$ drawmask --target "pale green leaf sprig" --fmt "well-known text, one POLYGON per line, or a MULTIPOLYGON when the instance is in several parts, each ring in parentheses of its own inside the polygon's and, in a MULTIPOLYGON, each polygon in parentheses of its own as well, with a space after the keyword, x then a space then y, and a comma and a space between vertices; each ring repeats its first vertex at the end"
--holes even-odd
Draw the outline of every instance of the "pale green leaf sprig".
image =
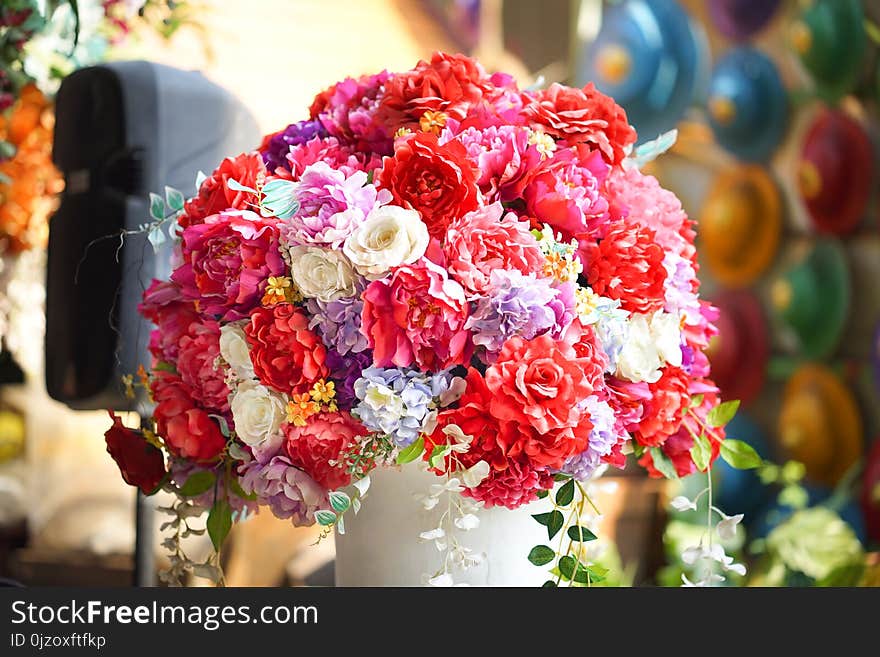
POLYGON ((296 193, 298 186, 296 182, 283 179, 274 179, 264 184, 257 184, 257 188, 248 187, 231 178, 227 183, 228 189, 252 194, 258 197, 258 203, 255 207, 263 217, 276 217, 280 219, 290 219, 299 209, 299 203, 296 197, 296 193))
POLYGON ((179 237, 179 225, 177 221, 184 209, 185 201, 183 194, 178 190, 166 185, 164 198, 158 194, 150 193, 150 214, 151 222, 140 225, 136 232, 145 233, 156 254, 169 239, 174 240, 179 237))
POLYGON ((317 540, 316 544, 328 536, 334 528, 340 534, 345 534, 345 527, 344 516, 347 511, 352 510, 356 516, 361 508, 363 500, 366 496, 371 484, 371 477, 367 474, 352 482, 353 490, 350 494, 342 490, 331 491, 328 496, 330 508, 314 511, 314 519, 323 529, 317 540))
MULTIPOLYGON (((555 480, 560 484, 553 497, 553 510, 533 515, 533 519, 547 529, 548 543, 534 546, 527 557, 534 566, 548 566, 551 577, 544 583, 543 587, 588 587, 605 580, 608 570, 594 561, 603 548, 591 549, 597 539, 596 526, 602 517, 591 498, 595 479, 602 475, 600 471, 590 480, 585 482, 579 481, 566 474, 557 474, 555 480)), ((551 495, 549 490, 538 494, 543 499, 551 495)))

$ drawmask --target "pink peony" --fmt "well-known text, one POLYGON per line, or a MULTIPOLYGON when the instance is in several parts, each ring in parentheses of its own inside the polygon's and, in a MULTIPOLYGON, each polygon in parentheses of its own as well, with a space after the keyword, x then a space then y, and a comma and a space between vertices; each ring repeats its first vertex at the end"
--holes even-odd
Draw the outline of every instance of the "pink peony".
POLYGON ((307 167, 318 162, 324 162, 334 169, 341 171, 346 175, 350 175, 356 171, 370 172, 382 166, 382 157, 357 151, 341 143, 334 137, 322 138, 316 137, 306 143, 292 146, 287 157, 291 170, 290 175, 293 180, 298 180, 307 167))
POLYGON ((472 351, 471 335, 464 328, 470 312, 462 286, 448 277, 445 270, 424 257, 413 264, 396 267, 389 278, 372 281, 363 294, 364 301, 362 331, 367 337, 372 348, 374 365, 381 367, 406 367, 415 363, 423 370, 436 371, 469 361, 472 351))
POLYGON ((246 317, 260 302, 269 277, 284 275, 286 267, 278 249, 278 230, 273 222, 262 218, 250 211, 223 212, 206 218, 204 223, 188 227, 182 234, 182 250, 183 264, 173 272, 171 279, 180 286, 183 297, 198 302, 198 309, 203 315, 231 322, 246 317))
POLYGON ((600 193, 609 169, 597 151, 580 158, 571 148, 557 152, 533 177, 523 193, 528 213, 539 225, 548 224, 556 231, 561 232, 565 241, 574 238, 581 242, 592 242, 605 236, 608 220, 608 203, 600 193))
POLYGON ((528 224, 519 220, 515 214, 509 212, 502 218, 504 210, 500 203, 495 203, 469 213, 451 223, 445 238, 444 251, 448 271, 463 287, 470 296, 484 295, 489 287, 491 273, 496 270, 517 270, 524 274, 541 271, 545 259, 534 235, 530 232, 528 224))
POLYGON ((314 511, 329 508, 328 491, 322 487, 304 471, 294 466, 286 456, 279 455, 264 464, 257 461, 252 461, 244 465, 240 472, 240 485, 246 494, 255 494, 259 503, 269 506, 275 516, 282 519, 291 519, 295 525, 302 526, 314 524, 314 511))
POLYGON ((191 322, 186 334, 181 337, 179 345, 179 355, 176 365, 182 381, 191 387, 193 397, 202 407, 221 413, 226 413, 230 410, 228 398, 230 391, 226 384, 223 370, 217 366, 217 361, 220 356, 219 340, 220 336, 220 325, 215 321, 191 322))
POLYGON ((149 348, 155 362, 173 363, 178 359, 179 342, 191 323, 199 319, 193 301, 183 299, 179 286, 171 281, 154 280, 143 295, 143 301, 139 306, 139 311, 158 327, 151 332, 149 348))
POLYGON ((350 484, 351 478, 340 458, 341 452, 350 446, 356 437, 364 436, 367 432, 364 426, 345 411, 335 413, 321 412, 309 418, 305 426, 298 426, 287 424, 283 426, 285 437, 284 449, 293 464, 306 472, 322 486, 332 491, 350 484))

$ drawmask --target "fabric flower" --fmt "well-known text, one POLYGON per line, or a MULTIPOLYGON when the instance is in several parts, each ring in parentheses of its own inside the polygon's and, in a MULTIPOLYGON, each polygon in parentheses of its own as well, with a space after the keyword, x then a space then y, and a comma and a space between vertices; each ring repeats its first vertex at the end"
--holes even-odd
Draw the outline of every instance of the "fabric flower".
POLYGON ((651 447, 660 445, 669 437, 678 431, 690 401, 687 377, 681 369, 667 366, 659 380, 649 385, 651 396, 644 404, 644 413, 637 426, 631 429, 634 438, 640 444, 651 447))
POLYGON ((667 364, 677 367, 682 366, 682 352, 680 344, 681 337, 679 320, 677 316, 659 311, 650 316, 637 314, 632 316, 629 323, 627 336, 624 342, 617 361, 618 375, 633 382, 644 381, 651 383, 656 382, 661 376, 660 369, 667 364))
POLYGON ((358 293, 354 296, 344 297, 327 302, 316 299, 309 299, 306 303, 306 308, 310 316, 309 328, 317 331, 326 346, 335 350, 341 356, 351 353, 359 353, 368 349, 368 341, 366 337, 361 331, 363 301, 358 293))
POLYGON ((250 357, 249 349, 244 331, 240 324, 226 324, 220 327, 219 350, 221 356, 238 378, 245 379, 255 378, 255 375, 250 357))
POLYGON ((412 264, 424 255, 430 240, 427 228, 416 211, 393 205, 384 205, 375 209, 344 243, 343 252, 354 265, 358 272, 369 279, 379 278, 395 267, 406 264, 412 264))
POLYGON ((183 213, 177 219, 181 227, 186 228, 203 223, 208 217, 232 210, 250 210, 258 205, 259 200, 255 194, 230 188, 228 182, 233 180, 248 188, 258 189, 267 173, 262 157, 258 152, 242 153, 236 157, 224 159, 214 172, 201 183, 197 195, 185 204, 183 213))
POLYGON ((190 226, 182 232, 182 264, 171 274, 171 279, 179 285, 184 298, 198 302, 198 309, 203 315, 231 321, 243 318, 260 303, 268 278, 285 274, 285 265, 278 248, 278 233, 274 224, 249 211, 223 212, 206 218, 204 223, 190 226))
POLYGON ((165 463, 162 451, 147 441, 142 432, 127 428, 122 423, 121 419, 109 410, 113 424, 104 434, 108 453, 118 465, 123 478, 129 485, 138 487, 144 495, 151 494, 164 479, 166 472, 165 463))
POLYGON ((589 444, 586 450, 568 459, 560 470, 565 473, 570 474, 576 479, 583 481, 588 480, 602 463, 602 458, 610 454, 614 446, 624 439, 615 428, 615 421, 614 412, 608 403, 600 400, 595 396, 590 396, 583 403, 584 409, 589 415, 592 428, 589 438, 589 444))
POLYGON ((165 439, 165 445, 172 454, 198 462, 209 462, 214 460, 226 446, 226 440, 217 424, 204 409, 198 407, 193 398, 192 389, 177 376, 167 372, 153 372, 150 385, 152 394, 156 407, 153 414, 157 424, 158 433, 165 439))
POLYGON ((527 223, 520 221, 514 213, 504 214, 503 206, 498 202, 469 213, 451 223, 445 237, 443 247, 448 272, 462 285, 469 296, 485 294, 489 287, 491 274, 498 270, 513 270, 526 274, 542 270, 544 258, 536 239, 530 231, 527 223))
POLYGON ((355 391, 355 383, 362 376, 362 372, 372 365, 372 353, 368 350, 357 352, 349 352, 346 356, 342 356, 335 348, 327 348, 326 365, 330 371, 330 376, 336 384, 336 403, 340 410, 350 410, 358 401, 355 391))
POLYGON ((308 328, 309 318, 302 310, 288 303, 282 303, 269 308, 256 308, 244 330, 250 349, 251 359, 255 372, 262 383, 275 390, 286 394, 307 391, 314 382, 329 375, 325 364, 326 350, 319 337, 308 328))
POLYGON ((517 271, 497 270, 491 274, 488 295, 477 300, 475 309, 464 327, 472 332, 474 345, 482 347, 488 352, 489 360, 494 360, 494 354, 500 351, 509 337, 518 336, 528 340, 548 332, 555 338, 560 337, 574 318, 573 285, 554 286, 549 279, 538 278, 533 274, 525 275, 517 271))
POLYGON ((441 111, 449 116, 460 120, 464 118, 469 107, 480 101, 485 93, 491 91, 494 87, 484 69, 472 59, 460 54, 449 54, 436 52, 429 61, 420 61, 413 70, 392 76, 386 82, 378 109, 379 119, 395 132, 400 128, 418 129, 421 117, 427 111, 441 111))
POLYGON ((638 313, 649 313, 662 309, 664 303, 666 271, 663 266, 664 252, 654 240, 654 233, 648 228, 618 225, 611 229, 605 238, 588 250, 586 260, 588 264, 585 273, 590 286, 598 295, 620 300, 623 309, 638 313))
POLYGON ((383 167, 377 174, 376 179, 379 186, 390 191, 396 204, 417 210, 426 225, 430 236, 442 240, 451 221, 477 208, 480 199, 476 181, 476 172, 463 146, 455 140, 440 146, 436 135, 432 133, 419 133, 397 141, 394 156, 385 159, 383 167))
POLYGON ((355 171, 349 174, 330 167, 326 162, 320 161, 309 166, 304 170, 294 191, 299 207, 290 219, 280 224, 281 235, 289 245, 324 245, 337 250, 346 239, 378 204, 387 203, 390 199, 388 192, 381 193, 371 184, 367 184, 367 174, 362 171, 355 171))
POLYGON ((245 493, 256 495, 259 503, 269 506, 274 515, 281 519, 291 519, 296 526, 310 525, 314 523, 314 512, 323 508, 329 508, 328 491, 301 469, 293 465, 287 456, 280 455, 263 464, 257 461, 253 461, 245 465, 240 472, 240 484, 245 493))
POLYGON ((295 246, 290 248, 291 278, 303 296, 329 302, 342 297, 349 297, 355 294, 356 290, 357 277, 351 263, 342 252, 311 246, 295 246))
MULTIPOLYGON (((344 144, 334 137, 316 137, 304 143, 292 146, 287 156, 287 167, 290 172, 290 179, 298 181, 307 168, 317 163, 324 163, 348 176, 356 172, 371 172, 382 166, 382 157, 358 151, 352 147, 344 144)), ((280 174, 284 170, 277 170, 275 174, 280 174)))
POLYGON ((150 333, 149 349, 156 362, 174 363, 178 356, 180 339, 187 331, 190 324, 199 319, 194 302, 183 298, 180 287, 172 281, 160 281, 155 279, 144 293, 142 302, 138 307, 139 312, 158 327, 150 333))
POLYGON ((452 380, 447 371, 431 375, 412 370, 388 369, 371 367, 364 370, 361 377, 355 382, 354 390, 359 402, 353 409, 354 415, 371 431, 390 436, 398 447, 405 447, 414 442, 422 432, 431 429, 437 410, 442 404, 452 380))
POLYGON ((577 356, 573 348, 564 342, 557 342, 547 335, 541 335, 529 341, 515 335, 506 342, 494 364, 485 373, 486 385, 493 394, 490 411, 500 419, 530 426, 544 434, 554 429, 575 427, 580 423, 583 414, 579 404, 594 392, 584 373, 591 364, 577 356))
POLYGON ((290 124, 283 130, 265 137, 260 149, 264 164, 269 172, 275 172, 279 167, 290 171, 290 166, 287 159, 291 147, 307 143, 312 139, 326 137, 328 133, 320 121, 308 120, 290 124))
POLYGON ((183 382, 190 387, 193 397, 201 407, 225 414, 229 409, 229 389, 226 384, 224 374, 220 368, 216 366, 220 352, 220 327, 216 321, 192 322, 186 334, 181 337, 179 344, 179 353, 176 366, 183 382))
POLYGON ((230 403, 236 434, 244 443, 254 449, 255 454, 262 453, 274 456, 281 444, 280 428, 286 417, 287 399, 285 395, 275 393, 251 379, 239 383, 233 395, 230 403))
POLYGON ((311 417, 304 426, 284 425, 285 438, 284 449, 292 464, 303 469, 322 487, 333 490, 346 486, 350 483, 351 477, 340 462, 340 454, 351 445, 355 438, 366 435, 367 430, 346 411, 333 413, 321 412, 311 417))
POLYGON ((362 332, 367 336, 373 355, 374 365, 382 367, 407 367, 414 363, 425 371, 437 371, 468 362, 472 351, 472 345, 469 332, 464 328, 468 318, 469 310, 464 291, 458 283, 448 278, 445 269, 422 257, 417 263, 397 267, 388 278, 371 282, 363 294, 364 303, 362 332))
POLYGON ((598 149, 608 164, 618 165, 626 154, 627 148, 636 141, 636 132, 628 123, 625 111, 614 100, 598 91, 591 82, 581 90, 554 83, 544 90, 535 93, 525 110, 534 127, 538 127, 554 137, 571 145, 584 142, 598 149))

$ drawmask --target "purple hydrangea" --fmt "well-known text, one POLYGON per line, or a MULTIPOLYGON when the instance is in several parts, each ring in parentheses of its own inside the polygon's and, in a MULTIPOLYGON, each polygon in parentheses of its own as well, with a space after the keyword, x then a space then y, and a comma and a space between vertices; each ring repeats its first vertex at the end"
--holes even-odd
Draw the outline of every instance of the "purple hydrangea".
POLYGON ((615 429, 615 419, 614 412, 608 403, 600 400, 594 395, 584 400, 583 405, 588 412, 593 428, 590 435, 588 448, 583 452, 568 459, 560 470, 567 474, 571 474, 576 480, 588 480, 601 463, 601 458, 610 454, 619 437, 615 429))
POLYGON ((322 508, 329 508, 328 492, 304 471, 294 466, 286 456, 276 456, 264 464, 254 461, 246 464, 241 472, 240 483, 243 490, 249 494, 256 494, 258 502, 269 506, 276 517, 283 519, 291 518, 295 525, 310 525, 314 523, 313 513, 322 508))
POLYGON ((325 364, 329 368, 331 378, 336 382, 336 400, 338 407, 342 410, 350 410, 358 401, 355 391, 355 383, 360 377, 364 369, 370 367, 372 363, 372 352, 368 350, 357 352, 350 352, 343 357, 333 346, 328 346, 325 364))
POLYGON ((489 295, 479 300, 465 328, 472 331, 474 344, 485 348, 490 357, 498 353, 507 339, 515 335, 530 339, 548 332, 555 338, 560 337, 575 318, 575 287, 570 282, 554 286, 549 279, 539 278, 532 274, 525 275, 518 271, 499 270, 491 273, 489 295))
POLYGON ((696 273, 690 261, 672 252, 666 252, 663 263, 667 273, 665 284, 665 310, 670 313, 684 316, 687 325, 698 325, 702 319, 701 309, 697 293, 693 289, 693 282, 696 278, 696 273))
POLYGON ((290 170, 290 166, 287 157, 291 147, 303 144, 316 137, 326 137, 328 133, 319 120, 307 120, 288 125, 284 130, 272 136, 261 154, 268 171, 273 172, 280 167, 290 170))
POLYGON ((355 383, 355 393, 360 403, 351 410, 369 430, 390 436, 398 447, 404 447, 414 442, 423 431, 430 431, 436 418, 437 409, 450 403, 458 397, 459 384, 453 385, 454 378, 447 370, 432 375, 415 370, 369 367, 355 383))
POLYGON ((361 331, 362 312, 364 303, 359 294, 363 289, 363 285, 359 285, 355 296, 345 297, 328 302, 324 302, 317 299, 307 299, 306 307, 311 317, 309 329, 317 329, 326 347, 333 349, 341 356, 351 353, 359 353, 365 351, 369 344, 367 338, 361 331))

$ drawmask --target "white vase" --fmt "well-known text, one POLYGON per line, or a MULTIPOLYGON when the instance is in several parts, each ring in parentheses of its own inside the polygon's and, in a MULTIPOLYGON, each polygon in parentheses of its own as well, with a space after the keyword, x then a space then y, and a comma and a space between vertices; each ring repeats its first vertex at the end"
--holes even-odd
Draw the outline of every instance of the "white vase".
MULTIPOLYGON (((431 485, 443 481, 433 474, 422 471, 413 463, 399 469, 378 469, 371 473, 371 486, 358 515, 350 511, 345 514, 345 535, 336 535, 336 559, 335 574, 337 586, 422 586, 424 574, 434 575, 439 568, 443 557, 432 542, 419 542, 419 534, 436 526, 444 505, 427 512, 413 495, 427 492, 431 485)), ((553 508, 549 499, 543 499, 513 510, 496 507, 479 511, 480 525, 471 531, 457 531, 458 542, 478 553, 485 553, 486 558, 482 563, 464 571, 456 569, 452 573, 455 582, 479 586, 539 586, 549 578, 547 567, 535 567, 526 558, 533 547, 547 542, 546 530, 530 516, 553 508)))

